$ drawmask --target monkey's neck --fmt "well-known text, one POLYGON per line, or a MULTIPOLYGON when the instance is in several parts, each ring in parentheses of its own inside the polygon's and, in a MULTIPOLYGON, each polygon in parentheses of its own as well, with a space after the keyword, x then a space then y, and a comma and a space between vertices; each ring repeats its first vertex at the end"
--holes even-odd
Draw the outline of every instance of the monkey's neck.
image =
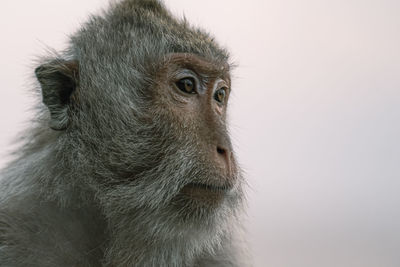
POLYGON ((161 241, 151 237, 146 231, 139 232, 139 228, 132 231, 124 230, 119 230, 119 233, 113 233, 111 242, 106 253, 106 258, 107 266, 155 266, 169 266, 173 267, 194 266, 194 263, 204 249, 202 245, 198 239, 197 243, 188 236, 187 238, 182 237, 172 238, 167 241, 161 241))
POLYGON ((222 235, 220 230, 218 234, 210 228, 209 231, 198 230, 199 227, 190 224, 182 229, 172 225, 172 223, 160 223, 161 219, 155 215, 151 217, 146 217, 141 213, 110 219, 109 226, 111 238, 106 253, 106 266, 158 266, 168 266, 175 267, 194 266, 197 259, 202 255, 207 254, 211 254, 221 243, 222 235))
POLYGON ((152 243, 150 239, 145 241, 141 238, 135 239, 133 238, 127 245, 126 237, 120 238, 123 240, 115 240, 107 252, 106 258, 107 266, 150 266, 165 266, 178 267, 189 266, 193 266, 197 255, 190 247, 186 247, 183 242, 159 243, 152 243))

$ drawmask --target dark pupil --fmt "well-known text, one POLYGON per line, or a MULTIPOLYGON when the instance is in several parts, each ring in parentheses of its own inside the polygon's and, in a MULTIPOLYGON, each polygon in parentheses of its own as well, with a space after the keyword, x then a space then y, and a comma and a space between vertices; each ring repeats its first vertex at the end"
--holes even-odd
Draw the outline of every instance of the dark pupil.
POLYGON ((224 89, 218 89, 220 90, 216 91, 215 96, 214 95, 215 100, 221 103, 224 101, 225 97, 226 94, 224 89))
POLYGON ((178 87, 178 88, 184 92, 189 93, 195 93, 194 90, 194 80, 191 78, 185 78, 180 80, 176 83, 178 87))

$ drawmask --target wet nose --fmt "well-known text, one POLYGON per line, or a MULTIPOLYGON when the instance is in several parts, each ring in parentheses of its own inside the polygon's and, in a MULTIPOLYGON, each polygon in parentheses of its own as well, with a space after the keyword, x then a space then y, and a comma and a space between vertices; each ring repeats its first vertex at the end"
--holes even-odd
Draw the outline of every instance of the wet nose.
POLYGON ((231 174, 232 164, 231 155, 232 153, 230 149, 226 147, 222 146, 217 146, 216 150, 217 158, 217 159, 222 167, 226 170, 228 174, 231 174))

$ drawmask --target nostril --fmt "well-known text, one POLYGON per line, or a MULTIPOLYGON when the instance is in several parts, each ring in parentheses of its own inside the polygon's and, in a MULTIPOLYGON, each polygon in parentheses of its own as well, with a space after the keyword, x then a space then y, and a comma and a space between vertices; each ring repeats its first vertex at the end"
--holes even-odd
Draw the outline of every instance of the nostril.
POLYGON ((231 154, 230 150, 219 146, 217 146, 217 153, 216 155, 217 159, 217 163, 220 167, 225 169, 229 175, 231 171, 231 154))
POLYGON ((218 154, 223 155, 227 154, 226 153, 226 150, 218 146, 217 149, 218 154))

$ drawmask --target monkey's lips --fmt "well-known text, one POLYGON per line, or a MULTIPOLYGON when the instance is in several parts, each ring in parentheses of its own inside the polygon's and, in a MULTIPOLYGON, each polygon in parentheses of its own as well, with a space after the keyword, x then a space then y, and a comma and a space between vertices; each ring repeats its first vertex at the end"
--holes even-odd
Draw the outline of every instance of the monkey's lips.
POLYGON ((215 185, 200 183, 189 183, 182 188, 181 193, 191 198, 199 199, 207 201, 216 201, 220 200, 231 190, 232 186, 228 185, 219 186, 215 185))

